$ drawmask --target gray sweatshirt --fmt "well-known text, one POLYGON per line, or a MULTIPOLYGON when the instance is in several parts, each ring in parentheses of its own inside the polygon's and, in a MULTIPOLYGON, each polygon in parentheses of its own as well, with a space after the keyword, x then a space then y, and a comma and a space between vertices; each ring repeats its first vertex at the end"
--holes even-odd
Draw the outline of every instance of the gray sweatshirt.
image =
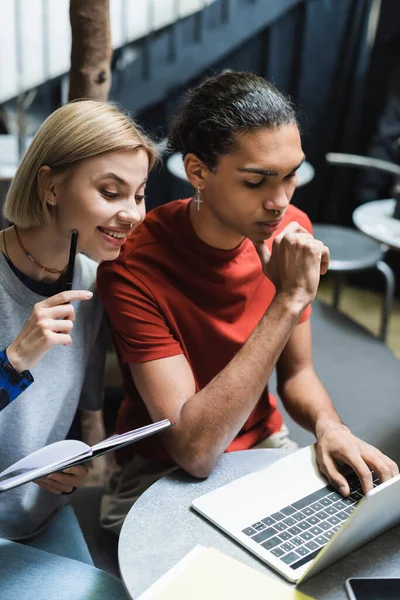
MULTIPOLYGON (((106 346, 105 328, 102 324, 103 310, 95 289, 97 264, 80 253, 76 259, 73 289, 91 290, 95 293, 91 300, 74 303, 76 319, 71 335, 72 346, 57 346, 51 349, 31 371, 35 382, 0 413, 0 472, 18 460, 46 445, 65 439, 78 407, 95 410, 101 407, 103 375, 106 346)), ((33 482, 0 494, 0 537, 11 539, 20 539, 34 535, 44 528, 62 507, 68 497, 56 495, 43 490, 33 482)), ((34 304, 44 299, 27 288, 11 270, 2 252, 0 252, 0 350, 4 349, 16 338, 30 315, 34 304)))

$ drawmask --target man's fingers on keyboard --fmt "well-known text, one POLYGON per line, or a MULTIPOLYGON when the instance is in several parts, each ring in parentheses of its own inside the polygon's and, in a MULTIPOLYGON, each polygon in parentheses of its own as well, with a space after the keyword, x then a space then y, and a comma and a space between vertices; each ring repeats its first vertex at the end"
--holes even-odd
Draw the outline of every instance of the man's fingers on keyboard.
POLYGON ((392 472, 392 476, 394 477, 400 474, 399 467, 397 463, 390 459, 391 458, 386 457, 387 460, 389 461, 392 472))
POLYGON ((364 494, 373 489, 373 479, 372 474, 368 465, 360 458, 352 461, 348 460, 349 465, 356 473, 358 477, 364 494))
POLYGON ((332 486, 343 496, 348 496, 350 492, 349 484, 343 475, 336 471, 328 474, 328 478, 332 486))
POLYGON ((339 491, 342 495, 346 496, 350 493, 350 489, 347 481, 345 478, 338 470, 336 463, 328 453, 322 453, 318 458, 319 467, 322 473, 326 475, 329 480, 332 486, 339 491))
POLYGON ((378 450, 374 448, 371 448, 371 451, 365 454, 363 457, 365 461, 368 465, 377 475, 381 483, 382 482, 387 481, 393 477, 399 474, 399 472, 397 464, 378 450))

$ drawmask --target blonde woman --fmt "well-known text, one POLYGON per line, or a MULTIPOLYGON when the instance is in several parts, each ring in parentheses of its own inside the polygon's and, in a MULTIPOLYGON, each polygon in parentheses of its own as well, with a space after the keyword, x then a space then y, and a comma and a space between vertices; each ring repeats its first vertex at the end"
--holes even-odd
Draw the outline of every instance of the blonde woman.
MULTIPOLYGON (((126 238, 145 216, 145 187, 148 174, 155 161, 155 152, 151 143, 129 118, 112 105, 86 100, 69 104, 55 111, 41 126, 22 161, 9 190, 3 212, 12 225, 0 233, 0 472, 24 456, 48 444, 66 438, 77 408, 96 409, 100 406, 102 375, 105 351, 101 325, 102 309, 95 288, 97 262, 116 259, 126 238), (72 290, 65 292, 65 274, 72 230, 78 230, 78 246, 72 290)), ((88 469, 82 465, 4 493, 0 497, 0 571, 3 591, 5 582, 15 585, 7 559, 24 560, 44 560, 30 546, 82 561, 78 569, 86 568, 83 563, 93 564, 73 511, 65 502, 67 494, 84 482, 88 469)), ((74 577, 75 597, 83 598, 84 577, 74 577)), ((46 560, 58 564, 57 557, 47 555, 46 560)), ((108 597, 116 597, 116 590, 109 588, 108 597)), ((69 567, 74 572, 78 563, 74 560, 69 567)), ((33 573, 29 572, 30 589, 32 582, 33 573)), ((118 588, 120 582, 112 580, 112 584, 118 588)), ((102 597, 96 587, 96 599, 102 597)), ((19 571, 17 585, 22 583, 19 571)), ((46 586, 46 579, 37 582, 46 586)))

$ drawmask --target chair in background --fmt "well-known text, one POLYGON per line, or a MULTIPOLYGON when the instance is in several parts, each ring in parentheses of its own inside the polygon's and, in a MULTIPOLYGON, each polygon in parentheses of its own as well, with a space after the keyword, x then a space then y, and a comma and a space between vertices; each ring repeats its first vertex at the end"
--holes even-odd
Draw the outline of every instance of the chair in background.
POLYGON ((383 275, 385 283, 385 289, 382 307, 382 313, 379 337, 384 343, 386 340, 389 317, 391 313, 395 289, 395 279, 392 269, 383 261, 386 250, 385 246, 373 240, 359 232, 347 227, 333 225, 315 224, 313 228, 314 236, 325 244, 330 249, 330 259, 329 272, 334 274, 333 306, 337 309, 339 308, 340 297, 346 274, 363 271, 368 269, 375 268, 383 275))
MULTIPOLYGON (((395 289, 395 275, 384 259, 389 246, 385 242, 388 238, 379 236, 373 224, 369 229, 362 226, 358 227, 363 233, 358 232, 343 226, 323 224, 315 224, 313 234, 330 248, 331 258, 329 269, 334 275, 334 283, 333 304, 335 308, 339 307, 340 296, 346 274, 375 268, 384 276, 385 288, 382 306, 382 313, 379 337, 382 341, 386 342, 388 323, 393 304, 395 289)), ((326 157, 328 162, 335 165, 347 166, 368 169, 372 168, 387 172, 395 176, 395 182, 393 188, 394 199, 391 205, 393 213, 390 218, 399 228, 400 208, 400 167, 396 164, 378 159, 349 154, 335 153, 328 153, 326 157)), ((361 221, 358 217, 354 218, 358 211, 365 211, 364 206, 377 203, 368 203, 356 209, 352 217, 357 227, 361 221)))
POLYGON ((396 219, 400 219, 400 166, 392 162, 372 157, 367 157, 358 155, 341 153, 328 153, 326 156, 327 161, 331 164, 336 165, 366 169, 373 169, 391 174, 394 178, 392 189, 392 194, 395 201, 392 217, 396 219))

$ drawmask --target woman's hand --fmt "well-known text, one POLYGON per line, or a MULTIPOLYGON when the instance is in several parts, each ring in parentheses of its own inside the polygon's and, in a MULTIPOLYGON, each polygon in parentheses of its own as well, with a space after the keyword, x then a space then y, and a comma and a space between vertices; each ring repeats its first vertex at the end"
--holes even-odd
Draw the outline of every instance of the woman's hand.
POLYGON ((90 299, 93 295, 91 291, 77 290, 62 292, 35 304, 31 314, 18 336, 6 349, 7 358, 17 372, 21 372, 25 370, 29 370, 36 365, 51 348, 58 345, 70 345, 72 341, 70 335, 75 319, 74 309, 70 302, 90 299))
POLYGON ((83 464, 72 466, 63 471, 53 473, 45 477, 40 478, 34 481, 40 487, 45 490, 55 494, 70 493, 75 489, 83 485, 89 471, 87 466, 83 464))

